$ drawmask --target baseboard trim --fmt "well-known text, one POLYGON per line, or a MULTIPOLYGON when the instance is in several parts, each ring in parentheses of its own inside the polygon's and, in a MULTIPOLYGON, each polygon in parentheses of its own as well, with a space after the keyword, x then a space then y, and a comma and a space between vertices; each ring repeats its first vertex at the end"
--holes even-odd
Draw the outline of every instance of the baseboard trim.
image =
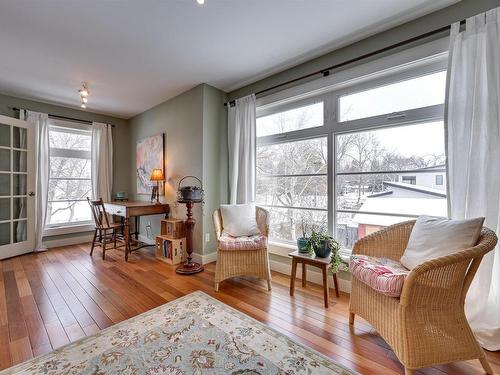
MULTIPOLYGON (((270 260, 270 266, 271 270, 282 273, 286 275, 291 275, 291 264, 288 264, 274 260, 270 260)), ((307 281, 316 284, 322 285, 322 274, 316 271, 310 265, 307 269, 307 281)), ((341 292, 351 293, 351 281, 338 278, 339 288, 341 292)), ((328 278, 329 287, 334 289, 333 279, 330 275, 328 278)), ((298 265, 297 278, 301 279, 302 274, 301 269, 301 265, 298 265)))
POLYGON ((215 262, 217 258, 217 254, 218 253, 214 252, 213 253, 202 255, 195 253, 192 254, 193 260, 196 262, 204 265, 210 263, 215 262))
POLYGON ((66 238, 56 239, 51 240, 49 239, 44 239, 42 244, 48 248, 50 248, 73 245, 92 242, 93 237, 93 233, 90 233, 90 234, 74 236, 66 238))

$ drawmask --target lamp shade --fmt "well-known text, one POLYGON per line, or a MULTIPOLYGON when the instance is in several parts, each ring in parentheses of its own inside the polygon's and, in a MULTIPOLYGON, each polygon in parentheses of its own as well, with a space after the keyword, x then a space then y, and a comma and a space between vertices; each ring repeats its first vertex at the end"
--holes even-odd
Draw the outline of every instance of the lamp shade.
POLYGON ((163 171, 160 169, 153 169, 150 179, 152 181, 164 181, 165 177, 164 179, 163 171))

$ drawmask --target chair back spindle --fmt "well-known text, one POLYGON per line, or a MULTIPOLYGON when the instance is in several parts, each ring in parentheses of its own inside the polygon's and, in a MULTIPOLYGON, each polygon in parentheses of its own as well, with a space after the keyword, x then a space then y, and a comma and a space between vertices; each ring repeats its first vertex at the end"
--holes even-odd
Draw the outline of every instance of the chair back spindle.
POLYGON ((104 203, 101 197, 97 200, 92 200, 87 196, 87 200, 90 206, 95 223, 96 228, 102 229, 103 228, 109 228, 110 224, 105 209, 104 203))

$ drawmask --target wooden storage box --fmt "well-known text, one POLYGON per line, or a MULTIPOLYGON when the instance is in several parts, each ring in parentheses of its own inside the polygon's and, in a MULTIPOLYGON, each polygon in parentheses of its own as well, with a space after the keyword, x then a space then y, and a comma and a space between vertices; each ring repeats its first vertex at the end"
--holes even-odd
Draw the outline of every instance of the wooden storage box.
POLYGON ((179 239, 185 237, 185 227, 184 220, 178 219, 163 219, 161 222, 161 235, 163 235, 173 239, 179 239))
POLYGON ((156 247, 155 254, 158 259, 167 263, 175 265, 181 263, 183 260, 186 246, 185 248, 186 239, 184 238, 175 239, 162 235, 156 237, 156 247))

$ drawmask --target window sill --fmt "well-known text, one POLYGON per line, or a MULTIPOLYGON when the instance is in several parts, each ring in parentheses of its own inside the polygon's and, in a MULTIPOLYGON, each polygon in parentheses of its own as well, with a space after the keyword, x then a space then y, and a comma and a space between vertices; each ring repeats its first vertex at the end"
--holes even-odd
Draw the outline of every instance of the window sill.
POLYGON ((64 226, 54 227, 45 228, 44 232, 44 236, 51 236, 68 234, 77 233, 87 232, 91 231, 95 229, 95 227, 93 224, 85 223, 84 224, 80 224, 64 226))

